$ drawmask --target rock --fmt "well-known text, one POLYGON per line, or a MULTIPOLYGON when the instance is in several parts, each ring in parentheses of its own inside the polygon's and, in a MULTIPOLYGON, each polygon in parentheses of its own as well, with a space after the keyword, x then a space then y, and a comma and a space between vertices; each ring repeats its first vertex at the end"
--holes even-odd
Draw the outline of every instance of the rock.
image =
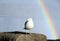
POLYGON ((27 33, 27 34, 24 32, 19 32, 15 31, 17 32, 4 32, 0 33, 0 41, 47 41, 47 37, 46 36, 42 34, 38 34, 32 33, 31 34, 27 33))

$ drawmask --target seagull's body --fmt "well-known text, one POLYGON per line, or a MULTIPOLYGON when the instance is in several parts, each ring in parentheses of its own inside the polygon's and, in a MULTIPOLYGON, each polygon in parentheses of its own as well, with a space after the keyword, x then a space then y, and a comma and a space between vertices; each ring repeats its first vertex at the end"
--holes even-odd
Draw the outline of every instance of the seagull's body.
POLYGON ((32 18, 28 18, 25 23, 25 28, 23 29, 28 30, 29 30, 33 28, 34 27, 32 18))
MULTIPOLYGON (((32 18, 28 18, 25 23, 25 25, 24 29, 27 30, 31 30, 34 26, 32 18)), ((31 34, 31 33, 30 32, 30 34, 31 34)))

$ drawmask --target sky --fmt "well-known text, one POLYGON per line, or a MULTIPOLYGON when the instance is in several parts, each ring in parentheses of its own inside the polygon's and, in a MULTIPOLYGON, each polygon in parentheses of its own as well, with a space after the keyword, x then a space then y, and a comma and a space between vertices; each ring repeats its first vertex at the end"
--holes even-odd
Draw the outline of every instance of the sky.
MULTIPOLYGON (((22 28, 24 28, 24 24, 26 20, 26 19, 31 17, 33 19, 34 23, 34 28, 30 31, 33 33, 45 34, 46 35, 48 39, 54 39, 52 36, 51 31, 49 31, 49 27, 45 26, 47 25, 45 21, 44 22, 45 19, 42 13, 41 7, 39 7, 39 5, 38 0, 0 0, 0 32, 4 32, 13 31, 21 31, 25 32, 26 31, 22 28), (44 26, 43 27, 43 25, 44 25, 44 26), (48 32, 48 33, 47 34, 47 32, 48 32)), ((59 4, 60 1, 58 0, 43 0, 43 2, 44 2, 46 6, 49 11, 49 14, 55 26, 55 28, 57 32, 56 31, 58 38, 59 40, 60 38, 60 24, 59 26, 60 22, 60 13, 59 15, 60 11, 60 2, 59 4)), ((28 32, 28 31, 27 30, 27 32, 28 32)))

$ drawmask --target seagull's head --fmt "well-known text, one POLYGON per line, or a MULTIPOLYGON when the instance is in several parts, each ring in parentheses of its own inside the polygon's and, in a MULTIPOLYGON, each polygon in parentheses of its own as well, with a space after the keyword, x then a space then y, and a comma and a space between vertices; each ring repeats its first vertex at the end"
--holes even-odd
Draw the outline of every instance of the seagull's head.
POLYGON ((31 21, 32 21, 32 18, 29 18, 26 20, 31 21))

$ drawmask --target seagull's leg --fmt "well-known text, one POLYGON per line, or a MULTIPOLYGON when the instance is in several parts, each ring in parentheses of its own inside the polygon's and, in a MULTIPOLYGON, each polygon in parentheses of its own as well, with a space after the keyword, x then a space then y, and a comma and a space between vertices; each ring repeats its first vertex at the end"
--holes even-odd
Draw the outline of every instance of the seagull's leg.
POLYGON ((31 31, 29 29, 29 33, 31 36, 31 31))
POLYGON ((27 34, 27 30, 25 30, 26 32, 26 36, 27 34))
POLYGON ((27 30, 25 30, 26 32, 26 41, 27 41, 27 30))

